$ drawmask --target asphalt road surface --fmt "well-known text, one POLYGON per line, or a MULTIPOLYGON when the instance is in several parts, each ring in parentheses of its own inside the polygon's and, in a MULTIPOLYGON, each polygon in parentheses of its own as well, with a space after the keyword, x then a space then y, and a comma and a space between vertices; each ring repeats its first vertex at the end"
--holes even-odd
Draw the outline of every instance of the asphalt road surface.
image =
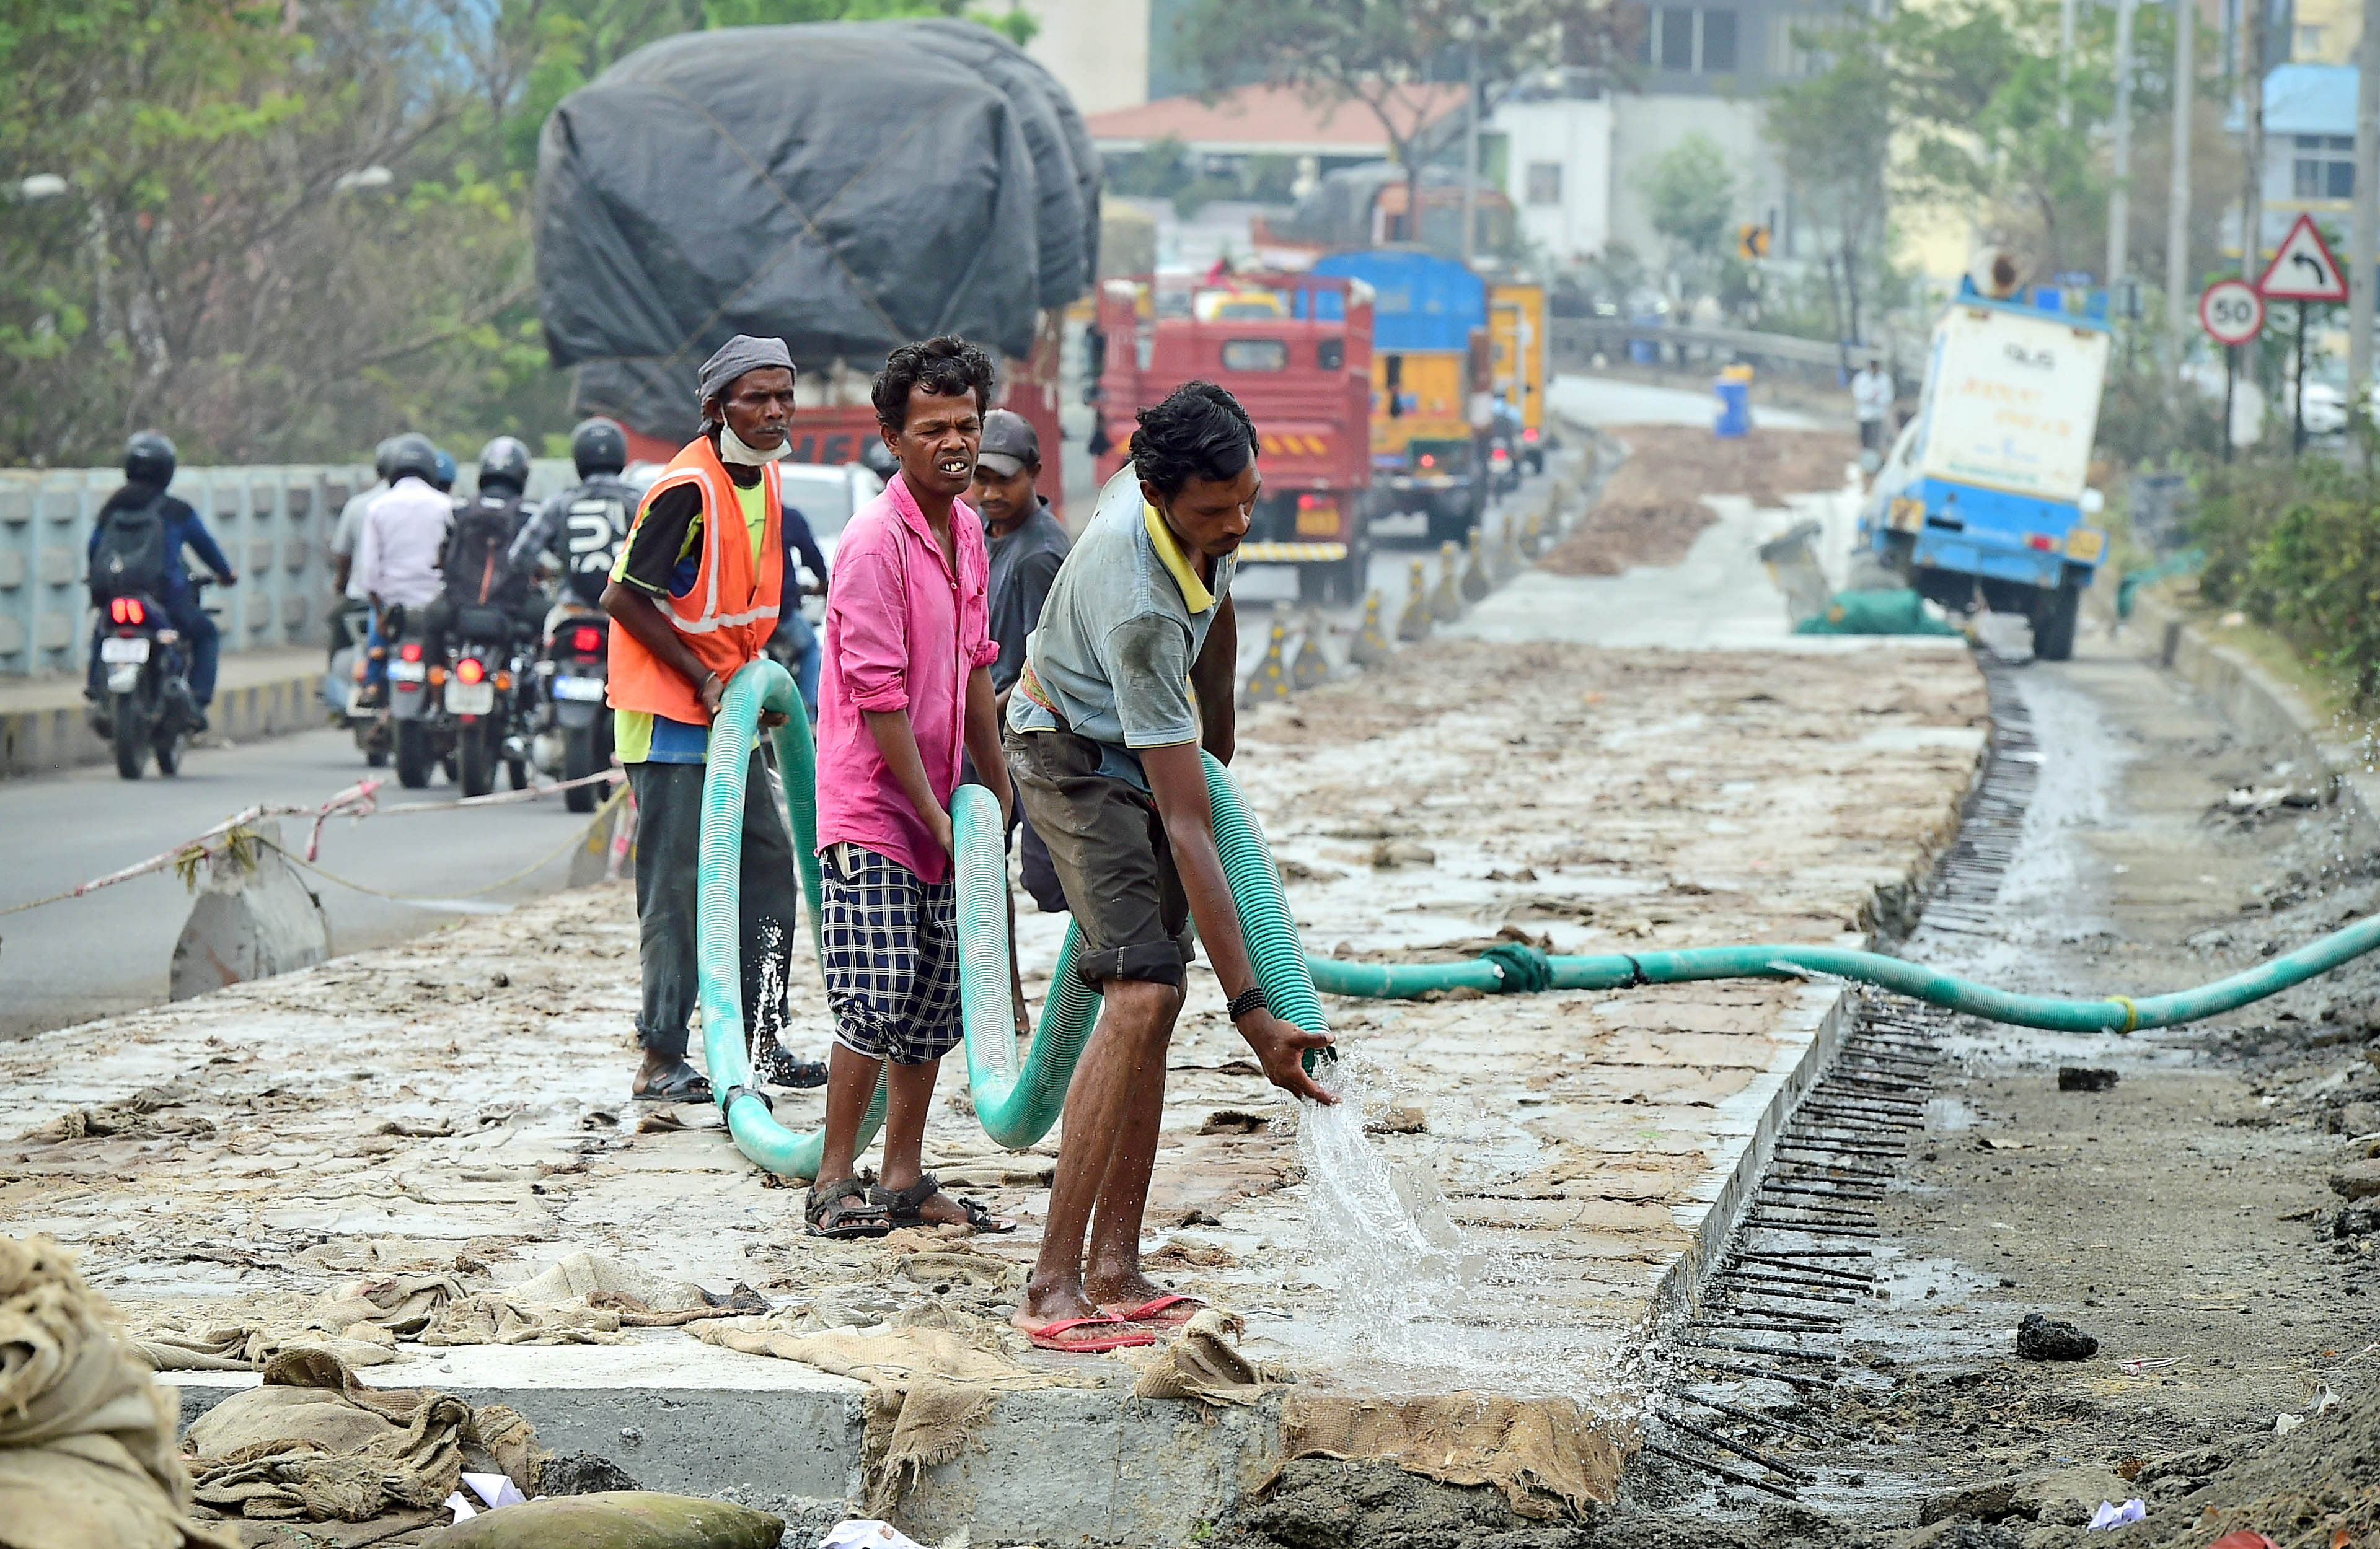
MULTIPOLYGON (((346 732, 326 730, 189 753, 178 778, 123 781, 106 766, 54 778, 0 781, 0 832, 8 836, 8 865, 0 870, 0 909, 56 892, 158 853, 256 803, 320 803, 370 772, 346 732)), ((567 812, 560 796, 512 805, 391 817, 385 812, 406 803, 452 800, 461 793, 440 780, 425 792, 403 792, 392 778, 380 794, 383 814, 355 824, 337 818, 324 827, 318 864, 330 871, 384 891, 448 900, 443 904, 403 903, 373 897, 308 874, 330 918, 334 953, 382 946, 561 886, 567 857, 553 860, 528 878, 483 897, 459 899, 564 848, 589 820, 567 812)), ((172 950, 192 905, 183 883, 168 869, 69 901, 0 918, 0 1038, 15 1037, 164 1000, 172 950)), ((301 849, 306 820, 283 818, 285 841, 301 849)))

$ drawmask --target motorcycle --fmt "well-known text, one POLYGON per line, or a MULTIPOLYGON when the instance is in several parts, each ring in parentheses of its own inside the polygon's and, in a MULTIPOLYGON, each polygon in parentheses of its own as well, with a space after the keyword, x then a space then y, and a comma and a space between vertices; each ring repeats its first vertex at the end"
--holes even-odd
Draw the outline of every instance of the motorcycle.
POLYGON ((322 696, 331 712, 349 728, 368 767, 380 768, 389 763, 392 736, 388 714, 389 694, 385 666, 390 652, 386 644, 373 644, 369 634, 370 606, 365 601, 350 600, 342 605, 342 614, 350 644, 334 652, 324 678, 322 696))
POLYGON ((513 619, 500 609, 468 605, 458 610, 443 706, 451 723, 458 782, 467 797, 489 794, 494 788, 496 764, 504 763, 514 791, 528 785, 527 753, 516 728, 517 710, 515 691, 519 665, 513 647, 516 635, 513 619))
MULTIPOLYGON (((537 666, 537 722, 531 744, 534 764, 544 772, 566 781, 581 781, 611 766, 613 720, 606 706, 609 619, 599 611, 572 609, 554 619, 537 666)), ((593 812, 605 793, 597 783, 573 784, 565 793, 568 810, 577 813, 593 812)))
MULTIPOLYGON (((186 640, 152 597, 131 595, 111 599, 106 605, 107 624, 98 642, 107 696, 102 708, 120 778, 138 781, 152 755, 161 776, 176 774, 185 741, 200 717, 187 683, 191 656, 186 640)), ((208 579, 192 576, 193 595, 201 595, 208 579)))
POLYGON ((409 790, 427 787, 434 768, 444 763, 452 779, 455 744, 454 725, 443 702, 448 673, 443 661, 431 661, 423 622, 415 611, 398 603, 386 609, 382 623, 382 648, 392 653, 386 661, 393 753, 399 784, 409 790))

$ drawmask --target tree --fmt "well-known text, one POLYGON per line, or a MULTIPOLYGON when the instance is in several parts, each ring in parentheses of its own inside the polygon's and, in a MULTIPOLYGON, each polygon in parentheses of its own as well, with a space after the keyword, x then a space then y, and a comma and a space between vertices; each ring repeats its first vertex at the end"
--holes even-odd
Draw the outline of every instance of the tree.
POLYGON ((1691 271, 1695 284, 1706 280, 1706 272, 1722 254, 1734 220, 1734 178, 1721 148, 1707 136, 1696 130, 1657 159, 1641 180, 1650 203, 1653 228, 1672 244, 1674 265, 1682 272, 1691 271))
POLYGON ((1824 235, 1824 261, 1839 340, 1856 343, 1861 332, 1860 285, 1869 267, 1863 256, 1874 252, 1880 269, 1886 212, 1886 167, 1895 127, 1889 91, 1891 78, 1882 42, 1872 24, 1851 19, 1820 35, 1803 37, 1803 46, 1824 46, 1831 60, 1823 70, 1772 94, 1767 116, 1769 134, 1806 211, 1824 235))
POLYGON ((1199 0, 1179 33, 1191 67, 1215 93, 1255 75, 1274 85, 1294 89, 1318 107, 1355 104, 1373 115, 1391 147, 1391 159, 1404 170, 1415 233, 1419 227, 1422 139, 1439 117, 1431 108, 1444 99, 1429 84, 1465 80, 1475 50, 1479 80, 1505 79, 1556 61, 1605 67, 1622 57, 1621 42, 1633 25, 1629 9, 1614 0, 1199 0))
MULTIPOLYGON (((501 430, 540 441, 569 424, 567 380, 549 368, 535 311, 528 204, 538 134, 553 103, 628 52, 679 30, 735 23, 964 13, 960 0, 0 0, 0 462, 112 462, 128 430, 154 424, 176 435, 188 460, 285 461, 353 454, 404 426, 473 441, 501 430)), ((1031 20, 1013 5, 993 22, 1031 20)))

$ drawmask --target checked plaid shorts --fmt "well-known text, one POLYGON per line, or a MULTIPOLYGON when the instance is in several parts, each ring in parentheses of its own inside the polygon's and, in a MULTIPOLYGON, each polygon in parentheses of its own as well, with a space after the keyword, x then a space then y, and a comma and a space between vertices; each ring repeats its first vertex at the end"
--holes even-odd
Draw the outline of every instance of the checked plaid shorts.
POLYGON ((939 1059, 962 1039, 960 971, 953 882, 926 883, 905 866, 853 843, 830 846, 822 854, 820 925, 827 995, 838 1043, 867 1058, 915 1066, 939 1059))

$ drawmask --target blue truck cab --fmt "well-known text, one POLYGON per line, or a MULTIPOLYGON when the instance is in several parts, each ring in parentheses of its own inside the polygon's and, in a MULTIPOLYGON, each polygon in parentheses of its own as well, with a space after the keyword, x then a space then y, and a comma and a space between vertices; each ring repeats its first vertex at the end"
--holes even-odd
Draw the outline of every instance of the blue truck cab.
POLYGON ((2030 617, 2037 657, 2055 661, 2070 657, 2081 600, 2107 551, 2106 533, 2089 521, 2102 502, 2086 482, 2112 336, 2103 321, 2065 310, 2058 292, 2037 293, 2034 299, 1985 297, 1969 284, 1935 325, 1918 409, 1895 442, 1862 508, 1860 541, 1924 596, 1956 612, 1981 606, 2030 617))

